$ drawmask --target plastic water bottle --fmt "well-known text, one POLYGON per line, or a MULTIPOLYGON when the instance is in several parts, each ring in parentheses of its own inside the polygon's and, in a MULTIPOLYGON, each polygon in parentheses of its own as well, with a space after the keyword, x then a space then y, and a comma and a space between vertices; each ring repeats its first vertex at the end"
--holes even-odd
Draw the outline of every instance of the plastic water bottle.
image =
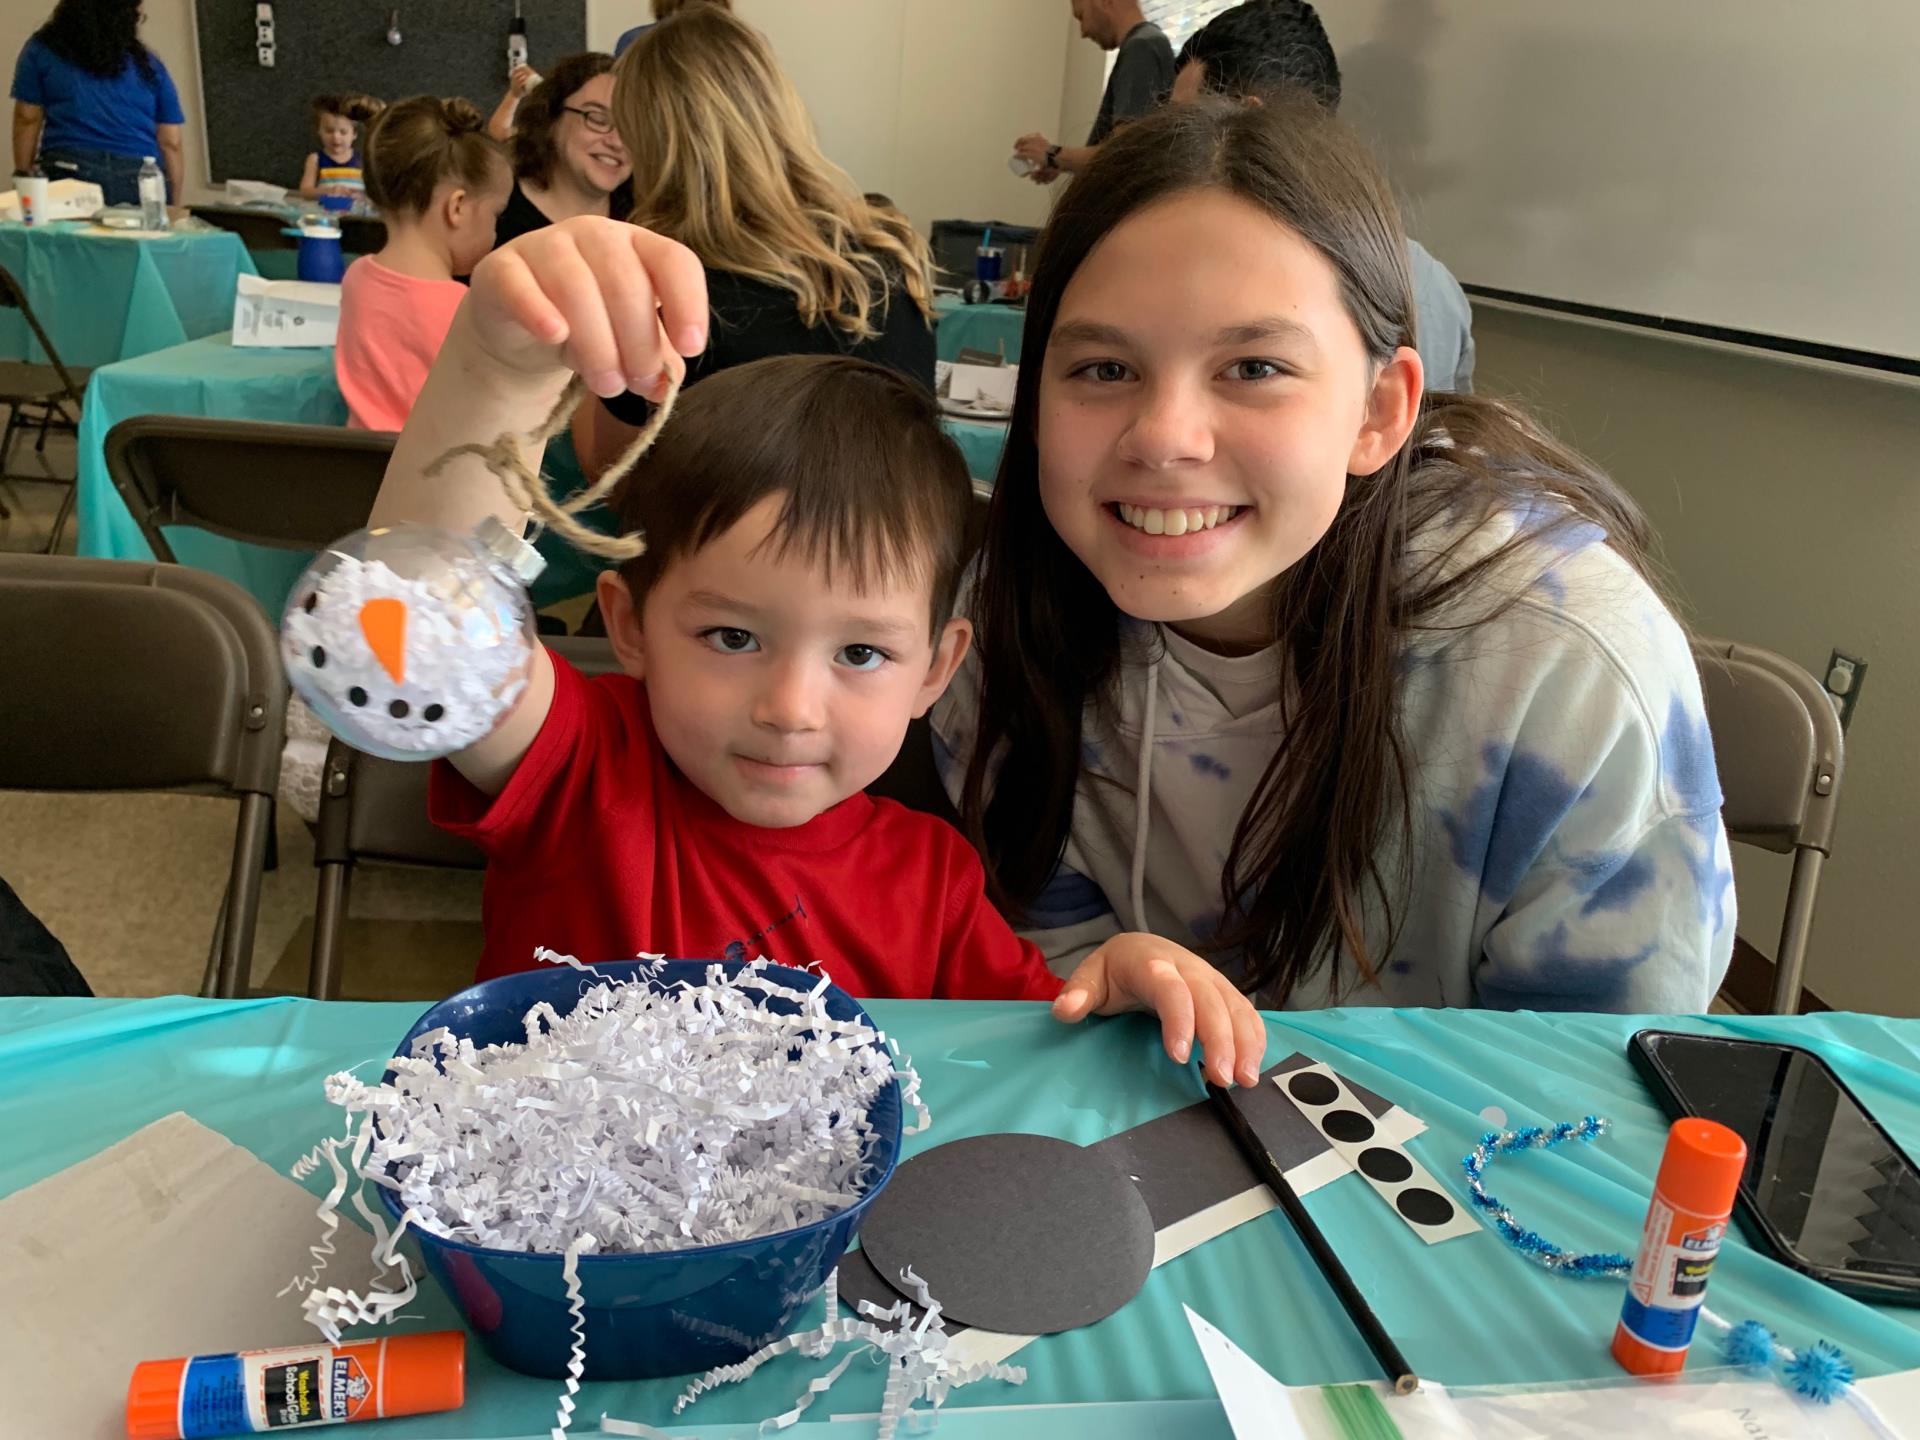
POLYGON ((138 192, 140 204, 142 228, 148 230, 165 230, 170 227, 167 213, 165 181, 154 157, 148 156, 144 158, 138 177, 138 192))

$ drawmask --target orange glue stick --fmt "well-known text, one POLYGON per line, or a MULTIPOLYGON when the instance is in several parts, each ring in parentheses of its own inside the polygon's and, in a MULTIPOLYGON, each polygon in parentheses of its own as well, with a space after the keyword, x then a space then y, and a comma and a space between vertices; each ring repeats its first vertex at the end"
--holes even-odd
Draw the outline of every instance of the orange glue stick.
POLYGON ((1630 1373, 1645 1377, 1670 1376, 1683 1369, 1711 1270, 1726 1230, 1747 1154, 1744 1141, 1731 1129, 1712 1121, 1686 1117, 1671 1126, 1623 1309, 1611 1345, 1612 1356, 1630 1373))
POLYGON ((464 1401, 464 1331, 442 1331, 329 1346, 325 1344, 144 1362, 136 1367, 127 1390, 128 1440, 190 1440, 457 1409, 464 1401))

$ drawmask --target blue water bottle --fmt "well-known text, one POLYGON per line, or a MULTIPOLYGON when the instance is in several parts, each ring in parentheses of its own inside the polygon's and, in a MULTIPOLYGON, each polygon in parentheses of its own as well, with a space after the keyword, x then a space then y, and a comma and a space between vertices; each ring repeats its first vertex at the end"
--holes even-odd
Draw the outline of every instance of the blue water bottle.
POLYGON ((340 228, 304 222, 294 233, 298 233, 297 273, 299 280, 320 283, 340 283, 345 272, 340 228))

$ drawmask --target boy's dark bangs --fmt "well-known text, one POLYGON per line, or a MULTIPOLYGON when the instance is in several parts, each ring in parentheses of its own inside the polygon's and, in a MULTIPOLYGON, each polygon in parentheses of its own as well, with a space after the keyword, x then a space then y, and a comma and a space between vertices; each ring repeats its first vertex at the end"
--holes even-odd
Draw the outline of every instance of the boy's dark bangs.
POLYGON ((958 576, 971 494, 964 458, 939 428, 937 407, 909 381, 856 360, 785 356, 731 369, 704 381, 683 400, 653 452, 641 460, 625 485, 620 507, 622 529, 641 529, 650 549, 626 572, 644 591, 671 560, 710 545, 770 495, 785 497, 776 524, 756 554, 771 559, 796 558, 862 594, 894 582, 933 582, 936 624, 944 620, 958 576))

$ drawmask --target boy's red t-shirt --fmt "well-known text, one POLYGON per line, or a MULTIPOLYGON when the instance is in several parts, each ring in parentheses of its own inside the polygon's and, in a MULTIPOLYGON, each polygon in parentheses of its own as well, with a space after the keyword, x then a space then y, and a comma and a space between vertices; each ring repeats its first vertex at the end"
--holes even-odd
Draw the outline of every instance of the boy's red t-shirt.
POLYGON ((674 958, 769 959, 798 968, 817 964, 841 987, 859 997, 1052 999, 1061 987, 1034 945, 1018 938, 986 898, 980 861, 959 833, 941 820, 859 793, 800 827, 770 830, 737 821, 683 777, 657 742, 642 684, 622 674, 586 678, 556 655, 554 702, 542 730, 503 791, 490 801, 444 760, 434 763, 428 811, 436 824, 473 840, 489 858, 483 893, 485 945, 478 980, 532 967, 538 945, 594 962, 657 952, 674 958))

